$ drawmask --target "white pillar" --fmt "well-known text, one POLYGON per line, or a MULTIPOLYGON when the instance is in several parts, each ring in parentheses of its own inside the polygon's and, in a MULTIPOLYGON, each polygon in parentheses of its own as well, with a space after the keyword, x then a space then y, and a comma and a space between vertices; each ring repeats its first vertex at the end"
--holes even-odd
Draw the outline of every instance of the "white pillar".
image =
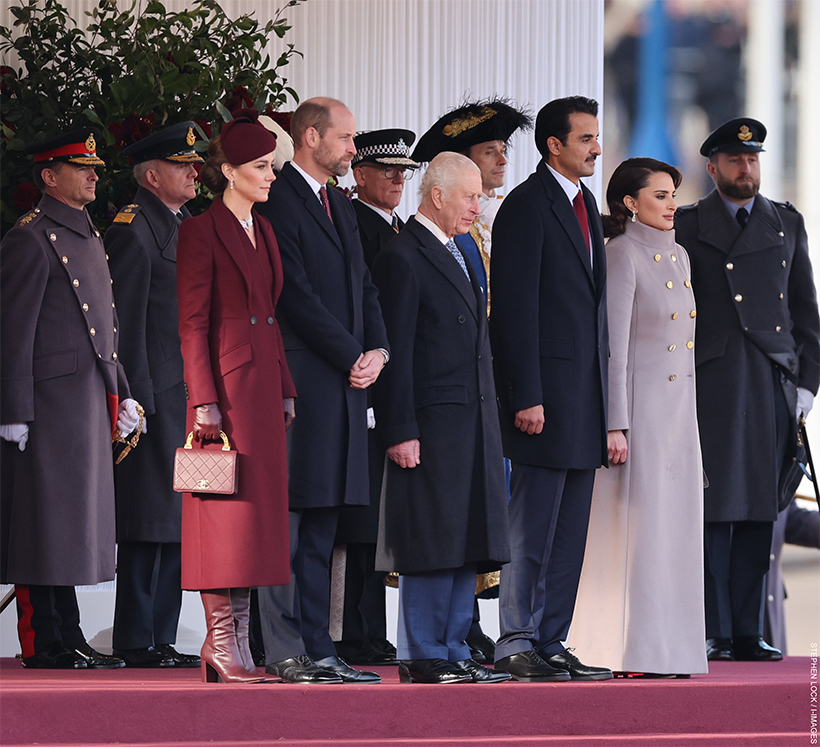
POLYGON ((750 0, 748 20, 749 25, 746 55, 746 106, 744 114, 764 122, 768 132, 765 144, 766 152, 762 158, 761 192, 772 199, 783 200, 783 180, 784 98, 786 81, 784 68, 785 22, 786 0, 750 0))

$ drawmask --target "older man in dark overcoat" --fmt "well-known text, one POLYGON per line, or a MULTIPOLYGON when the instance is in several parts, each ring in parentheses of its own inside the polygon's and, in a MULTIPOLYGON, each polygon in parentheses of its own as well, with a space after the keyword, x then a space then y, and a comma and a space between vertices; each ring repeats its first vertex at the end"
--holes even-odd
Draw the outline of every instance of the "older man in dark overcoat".
POLYGON ((398 647, 402 682, 446 683, 464 681, 483 683, 509 680, 509 675, 490 670, 473 661, 466 640, 471 625, 476 572, 496 570, 509 559, 505 480, 484 298, 474 270, 453 242, 453 236, 468 231, 480 209, 481 175, 477 166, 465 156, 450 152, 441 154, 432 161, 422 181, 420 210, 376 258, 374 270, 394 359, 373 391, 377 426, 388 453, 381 510, 377 568, 400 573, 398 647))
POLYGON ((717 189, 693 205, 679 209, 676 218, 676 238, 689 252, 698 317, 695 344, 698 416, 707 486, 704 493, 705 536, 705 589, 707 656, 712 660, 779 660, 782 653, 762 639, 764 577, 768 569, 773 522, 777 519, 780 476, 791 465, 796 441, 798 416, 808 414, 820 381, 820 323, 804 220, 791 204, 774 202, 759 194, 760 176, 759 154, 767 132, 762 123, 750 118, 738 118, 725 123, 707 137, 700 149, 717 189))
POLYGON ((340 507, 369 504, 367 433, 367 388, 375 381, 390 356, 376 290, 365 264, 355 214, 345 195, 325 185, 330 177, 347 174, 354 152, 355 118, 342 102, 321 97, 301 103, 290 121, 295 153, 293 161, 285 165, 270 190, 270 199, 257 208, 270 221, 276 234, 282 258, 284 285, 277 309, 290 370, 299 394, 299 407, 294 424, 288 432, 288 469, 291 534, 292 580, 288 586, 259 589, 261 621, 268 671, 290 682, 379 681, 379 675, 355 671, 338 657, 329 632, 330 564, 340 507))
POLYGON ((83 636, 74 586, 112 580, 115 568, 115 524, 112 432, 128 435, 138 426, 137 403, 131 398, 125 374, 118 357, 118 324, 103 241, 84 207, 95 199, 97 165, 105 165, 96 153, 97 129, 86 127, 29 147, 28 152, 34 154, 34 180, 44 195, 37 207, 19 220, 0 245, 0 342, 2 481, 0 556, 0 582, 16 584, 18 627, 24 666, 32 668, 112 668, 124 666, 122 660, 92 650, 83 636))
POLYGON ((186 397, 180 348, 176 282, 176 256, 178 229, 182 220, 191 215, 184 204, 196 196, 194 164, 203 160, 194 149, 195 123, 188 121, 165 128, 127 147, 122 153, 132 160, 138 188, 132 202, 120 211, 104 236, 120 323, 120 357, 134 394, 144 406, 148 428, 137 449, 115 468, 117 515, 117 587, 113 631, 113 651, 133 667, 199 666, 199 657, 178 653, 174 648, 181 605, 181 495, 172 489, 175 450, 185 442, 186 397))

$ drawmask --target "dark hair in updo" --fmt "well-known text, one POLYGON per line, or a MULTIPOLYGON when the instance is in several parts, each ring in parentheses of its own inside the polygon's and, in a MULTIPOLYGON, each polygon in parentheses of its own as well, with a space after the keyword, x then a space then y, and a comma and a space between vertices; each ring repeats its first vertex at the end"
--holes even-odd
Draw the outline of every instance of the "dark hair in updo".
POLYGON ((228 185, 228 181, 222 172, 221 166, 228 162, 222 148, 220 136, 216 136, 211 141, 208 147, 208 157, 201 170, 200 179, 204 186, 216 195, 220 195, 224 192, 228 185))
POLYGON ((610 214, 602 216, 604 233, 607 238, 619 235, 624 233, 627 220, 631 219, 631 214, 623 202, 624 197, 628 195, 636 199, 639 191, 646 187, 652 174, 659 173, 668 173, 671 177, 676 190, 682 181, 681 172, 676 168, 664 162, 652 158, 638 157, 625 160, 617 167, 610 179, 606 193, 606 200, 610 214))

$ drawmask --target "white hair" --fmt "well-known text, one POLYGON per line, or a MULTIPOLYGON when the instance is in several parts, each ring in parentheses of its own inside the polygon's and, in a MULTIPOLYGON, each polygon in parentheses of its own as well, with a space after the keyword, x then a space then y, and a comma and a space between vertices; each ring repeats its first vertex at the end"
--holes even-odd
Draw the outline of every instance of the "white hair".
POLYGON ((150 160, 135 164, 133 168, 133 175, 138 185, 142 187, 148 187, 146 180, 146 172, 153 167, 155 158, 150 160))
POLYGON ((437 185, 448 197, 459 184, 464 173, 471 170, 480 177, 481 173, 477 165, 467 157, 459 153, 453 152, 442 152, 431 161, 422 179, 419 192, 423 203, 429 201, 432 190, 437 185))

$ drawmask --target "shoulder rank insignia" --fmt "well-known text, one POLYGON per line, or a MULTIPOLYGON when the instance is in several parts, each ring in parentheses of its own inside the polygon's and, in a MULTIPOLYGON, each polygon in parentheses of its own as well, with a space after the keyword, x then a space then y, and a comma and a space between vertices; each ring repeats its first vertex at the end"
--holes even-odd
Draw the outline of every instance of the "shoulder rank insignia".
POLYGON ((777 206, 788 210, 796 213, 798 212, 796 207, 790 202, 786 201, 782 202, 776 201, 771 201, 777 206))
POLYGON ((39 214, 39 210, 33 210, 20 219, 18 223, 18 227, 23 227, 27 225, 33 221, 39 214))
POLYGON ((113 222, 116 223, 123 223, 130 224, 138 213, 141 207, 137 204, 129 204, 122 209, 116 216, 113 222))

